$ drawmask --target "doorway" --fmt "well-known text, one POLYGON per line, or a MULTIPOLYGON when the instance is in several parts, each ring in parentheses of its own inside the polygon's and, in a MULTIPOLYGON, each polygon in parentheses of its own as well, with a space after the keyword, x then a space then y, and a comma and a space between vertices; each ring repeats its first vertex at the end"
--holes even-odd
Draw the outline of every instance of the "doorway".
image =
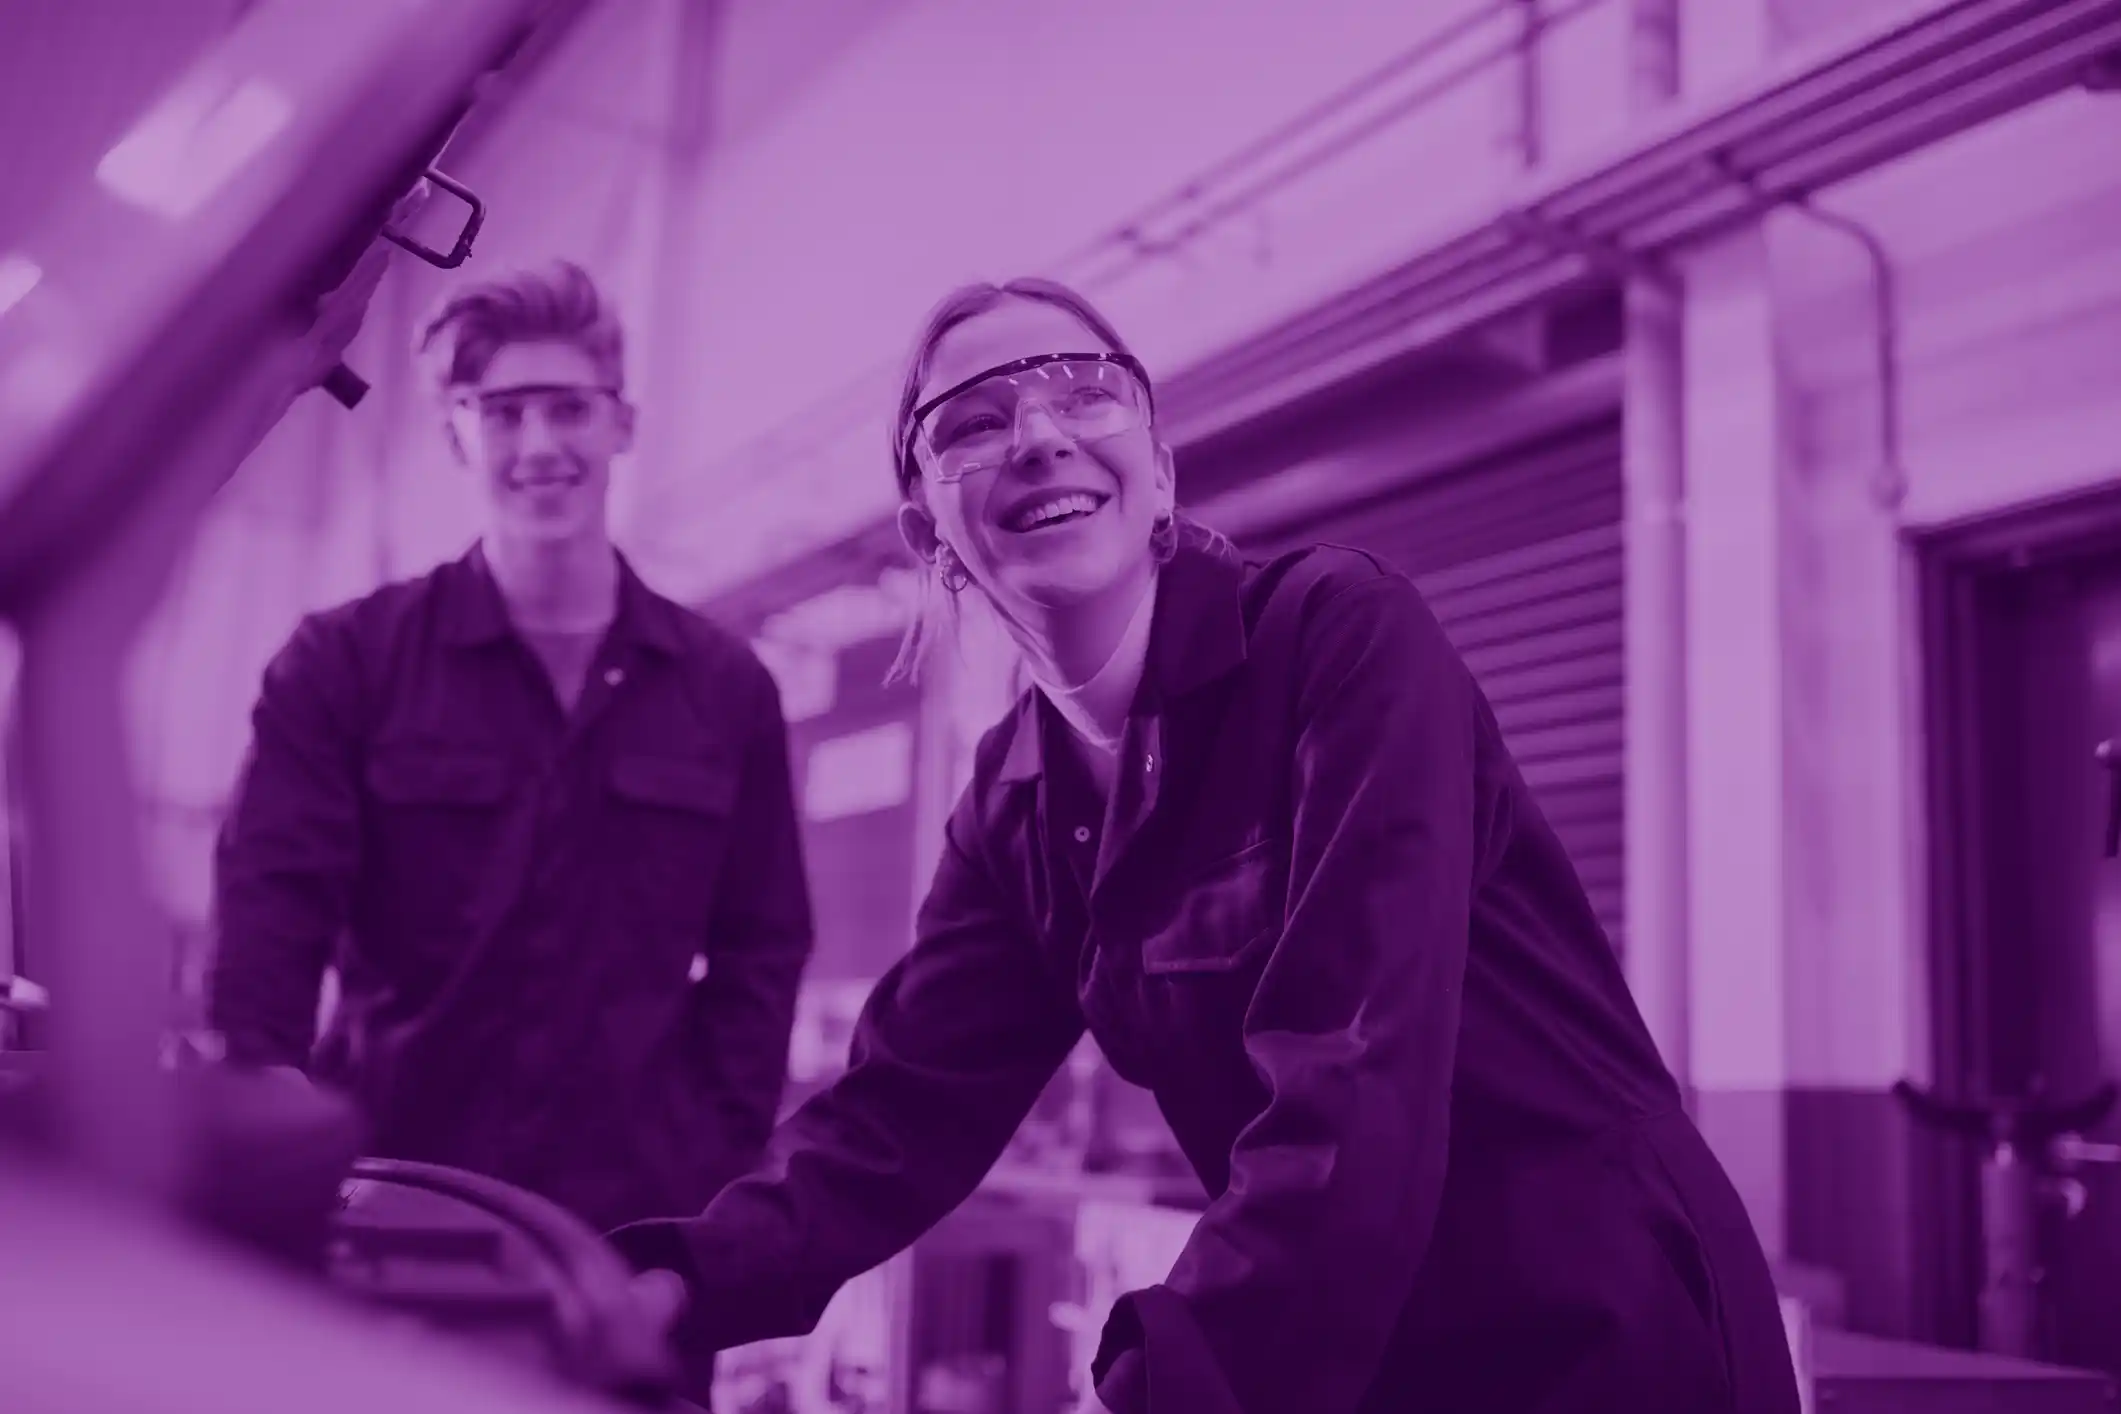
MULTIPOLYGON (((2038 1089, 2056 1101, 2074 1100, 2121 1076, 2121 858, 2105 857, 2116 769, 2100 760, 2101 742, 2121 743, 2121 496, 2109 493, 1956 533, 1928 547, 1934 959, 1933 1014, 1937 1088, 1965 1095, 2023 1095, 2038 1089)), ((2091 1162, 2079 1169, 2082 1209, 2069 1221, 2056 1220, 2047 1271, 2050 1359, 2121 1375, 2121 1163, 2091 1162)), ((1946 1325, 1970 1335, 1979 1232, 1968 1146, 1953 1146, 1951 1198, 1931 1211, 1958 1260, 1946 1325)), ((2086 1139, 2121 1146, 2121 1115, 2110 1115, 2086 1139)))

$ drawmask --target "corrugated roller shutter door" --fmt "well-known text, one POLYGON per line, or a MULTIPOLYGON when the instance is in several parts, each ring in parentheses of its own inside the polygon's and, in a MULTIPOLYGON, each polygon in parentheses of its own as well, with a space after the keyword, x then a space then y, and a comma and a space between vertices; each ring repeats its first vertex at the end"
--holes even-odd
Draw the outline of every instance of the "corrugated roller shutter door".
POLYGON ((1492 703, 1512 753, 1568 851, 1616 948, 1624 947, 1623 586, 1621 448, 1617 418, 1575 429, 1360 503, 1322 508, 1317 516, 1244 539, 1247 550, 1266 555, 1304 543, 1331 542, 1367 550, 1413 576, 1492 703))

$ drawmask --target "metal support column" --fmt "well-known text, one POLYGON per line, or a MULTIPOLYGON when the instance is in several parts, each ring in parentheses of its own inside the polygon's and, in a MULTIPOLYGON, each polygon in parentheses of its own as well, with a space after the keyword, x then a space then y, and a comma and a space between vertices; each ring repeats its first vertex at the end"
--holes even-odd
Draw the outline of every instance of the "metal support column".
MULTIPOLYGON (((1670 1069, 1690 1095, 1685 576, 1682 295, 1676 279, 1640 269, 1626 287, 1624 454, 1626 561, 1625 600, 1626 703, 1625 708, 1625 964, 1634 995, 1670 1069)), ((1679 0, 1631 0, 1631 99, 1641 119, 1675 99, 1679 88, 1679 0)))

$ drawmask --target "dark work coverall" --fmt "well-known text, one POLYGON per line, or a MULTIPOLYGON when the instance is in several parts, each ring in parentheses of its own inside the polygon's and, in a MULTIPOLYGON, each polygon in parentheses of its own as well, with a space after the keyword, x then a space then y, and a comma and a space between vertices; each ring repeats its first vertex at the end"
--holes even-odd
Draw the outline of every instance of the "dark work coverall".
POLYGON ((1119 1414, 1339 1414, 1794 1411, 1797 1395, 1769 1270, 1740 1198, 1683 1111, 1575 873, 1508 754, 1488 705, 1412 584, 1359 552, 1320 547, 1259 568, 1211 551, 1186 549, 1164 571, 1143 687, 1123 741, 1119 780, 1088 865, 1075 858, 1086 787, 1050 709, 1033 693, 984 740, 919 919, 918 941, 869 999, 844 1077, 781 1126, 761 1167, 691 1220, 639 1225, 615 1235, 634 1263, 682 1271, 695 1296, 683 1337, 718 1348, 809 1328, 840 1284, 907 1245, 971 1193, 1086 1025, 1117 1072, 1152 1091, 1213 1200, 1165 1283, 1119 1303, 1094 1367, 1101 1399, 1119 1414))
POLYGON ((514 630, 479 550, 430 574, 306 619, 268 668, 254 715, 254 743, 217 850, 210 1018, 237 1063, 300 1065, 355 1096, 372 1128, 371 1153, 480 1171, 547 1197, 601 1229, 653 1213, 694 1209, 758 1160, 783 1093, 793 1008, 813 937, 778 690, 749 647, 648 589, 622 561, 618 615, 592 659, 576 709, 566 714, 549 674, 514 630), (320 976, 337 943, 343 995, 333 1025, 312 1054, 320 976))

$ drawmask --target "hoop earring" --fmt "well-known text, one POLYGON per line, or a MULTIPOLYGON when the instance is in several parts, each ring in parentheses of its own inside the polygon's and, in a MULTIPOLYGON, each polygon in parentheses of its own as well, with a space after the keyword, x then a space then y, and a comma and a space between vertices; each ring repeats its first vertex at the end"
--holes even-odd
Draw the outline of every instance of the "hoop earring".
POLYGON ((943 588, 952 595, 958 594, 970 584, 969 572, 947 547, 940 547, 937 558, 938 578, 943 588))
POLYGON ((1152 525, 1149 540, 1149 546, 1153 558, 1158 565, 1167 564, 1174 558, 1178 548, 1178 537, 1175 517, 1169 512, 1158 514, 1152 525))

